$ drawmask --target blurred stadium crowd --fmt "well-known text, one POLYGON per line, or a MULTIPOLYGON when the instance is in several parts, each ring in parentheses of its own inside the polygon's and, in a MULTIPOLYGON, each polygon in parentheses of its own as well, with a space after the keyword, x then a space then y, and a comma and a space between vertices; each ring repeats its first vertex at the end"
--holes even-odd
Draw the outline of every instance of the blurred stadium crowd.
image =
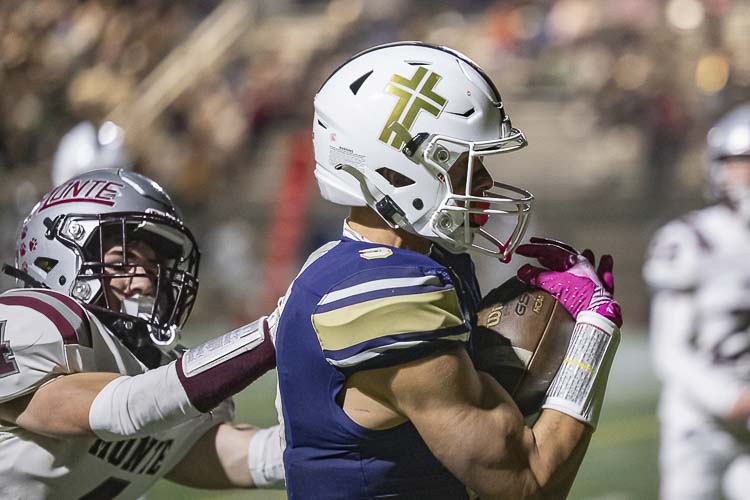
MULTIPOLYGON (((497 82, 513 121, 529 137, 530 148, 501 160, 493 174, 530 190, 539 197, 533 231, 610 250, 618 261, 622 302, 630 321, 645 322, 647 297, 639 275, 645 245, 652 229, 687 208, 700 205, 703 176, 701 152, 707 127, 726 109, 750 95, 750 3, 734 0, 567 0, 523 1, 457 0, 431 1, 363 0, 165 1, 5 0, 0 9, 0 258, 11 260, 18 220, 50 185, 50 165, 61 137, 78 122, 113 120, 124 128, 128 153, 135 161, 135 168, 162 182, 185 212, 204 250, 202 286, 196 317, 208 321, 223 317, 235 322, 268 309, 312 247, 334 235, 321 232, 322 221, 341 216, 341 211, 316 200, 309 132, 313 96, 325 75, 359 49, 392 40, 416 39, 453 46, 478 61, 497 82)), ((0 286, 9 287, 13 281, 3 277, 0 286)))

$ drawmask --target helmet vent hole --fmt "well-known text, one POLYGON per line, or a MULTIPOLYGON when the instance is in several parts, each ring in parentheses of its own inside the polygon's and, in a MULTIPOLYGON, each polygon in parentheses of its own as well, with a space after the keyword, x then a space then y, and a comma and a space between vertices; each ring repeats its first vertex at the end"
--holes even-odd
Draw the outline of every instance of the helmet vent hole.
POLYGON ((373 70, 371 70, 364 74, 351 83, 349 87, 353 94, 356 95, 363 84, 369 77, 373 72, 373 70))
POLYGON ((406 176, 387 167, 381 167, 376 171, 389 182, 393 186, 398 188, 407 186, 411 185, 415 183, 415 181, 406 176))
POLYGON ((419 198, 417 198, 413 200, 413 207, 418 210, 422 210, 424 206, 424 205, 423 201, 419 198))
POLYGON ((328 128, 322 121, 318 119, 317 122, 322 128, 326 129, 328 128))
POLYGON ((47 273, 48 273, 57 265, 59 261, 51 258, 43 257, 39 257, 35 259, 34 264, 36 267, 47 273))
POLYGON ((425 66, 430 65, 433 63, 426 61, 404 61, 408 64, 414 66, 425 66))
POLYGON ((446 111, 447 113, 462 117, 467 118, 474 114, 475 113, 475 109, 476 108, 472 107, 470 108, 464 112, 456 112, 446 111))

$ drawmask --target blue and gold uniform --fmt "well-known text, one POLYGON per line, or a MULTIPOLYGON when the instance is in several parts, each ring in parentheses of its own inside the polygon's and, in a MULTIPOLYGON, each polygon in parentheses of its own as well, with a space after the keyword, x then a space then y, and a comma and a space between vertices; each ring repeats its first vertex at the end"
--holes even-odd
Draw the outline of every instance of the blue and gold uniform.
POLYGON ((350 419, 335 400, 344 387, 347 377, 358 371, 401 364, 467 344, 480 295, 470 258, 466 255, 452 255, 437 248, 428 256, 408 250, 384 246, 344 237, 340 242, 328 245, 314 261, 307 266, 294 282, 280 318, 276 341, 279 384, 286 430, 286 449, 284 454, 289 498, 351 500, 381 498, 436 499, 467 499, 465 487, 434 457, 412 424, 408 422, 387 430, 376 431, 362 427, 350 419))

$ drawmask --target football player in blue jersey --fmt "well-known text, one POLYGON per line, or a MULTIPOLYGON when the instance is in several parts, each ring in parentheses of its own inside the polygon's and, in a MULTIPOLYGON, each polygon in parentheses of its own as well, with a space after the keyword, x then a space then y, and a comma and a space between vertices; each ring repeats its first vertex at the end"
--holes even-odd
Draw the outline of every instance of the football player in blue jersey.
POLYGON ((613 298, 612 257, 604 256, 595 270, 593 254, 540 238, 519 247, 533 203, 528 191, 494 181, 483 164, 486 156, 514 151, 527 145, 523 134, 512 125, 495 85, 473 61, 451 49, 411 41, 374 47, 350 58, 328 78, 315 98, 314 141, 317 180, 323 198, 352 208, 340 240, 328 243, 312 254, 291 286, 272 319, 276 342, 281 412, 285 426, 285 466, 289 498, 361 499, 382 498, 427 499, 497 498, 564 497, 569 490, 598 419, 611 363, 618 343, 621 313, 613 298), (537 421, 529 428, 509 394, 490 376, 474 369, 470 339, 481 297, 469 251, 507 261, 513 252, 537 259, 542 267, 527 264, 518 271, 521 279, 551 292, 577 319, 567 357, 551 386, 537 421), (506 238, 487 230, 488 220, 504 216, 516 222, 506 238))

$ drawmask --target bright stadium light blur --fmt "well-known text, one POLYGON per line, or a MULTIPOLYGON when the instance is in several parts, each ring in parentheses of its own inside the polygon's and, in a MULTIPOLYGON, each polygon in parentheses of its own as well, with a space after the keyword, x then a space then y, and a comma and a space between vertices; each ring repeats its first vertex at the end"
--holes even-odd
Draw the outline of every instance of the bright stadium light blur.
POLYGON ((697 64, 695 72, 695 83, 697 88, 702 92, 710 95, 715 94, 722 90, 727 84, 729 76, 729 65, 727 59, 724 55, 713 52, 702 56, 697 64))
POLYGON ((673 26, 681 30, 692 30, 700 26, 704 19, 705 15, 705 11, 702 3, 697 0, 670 0, 666 7, 666 14, 668 22, 673 26))

